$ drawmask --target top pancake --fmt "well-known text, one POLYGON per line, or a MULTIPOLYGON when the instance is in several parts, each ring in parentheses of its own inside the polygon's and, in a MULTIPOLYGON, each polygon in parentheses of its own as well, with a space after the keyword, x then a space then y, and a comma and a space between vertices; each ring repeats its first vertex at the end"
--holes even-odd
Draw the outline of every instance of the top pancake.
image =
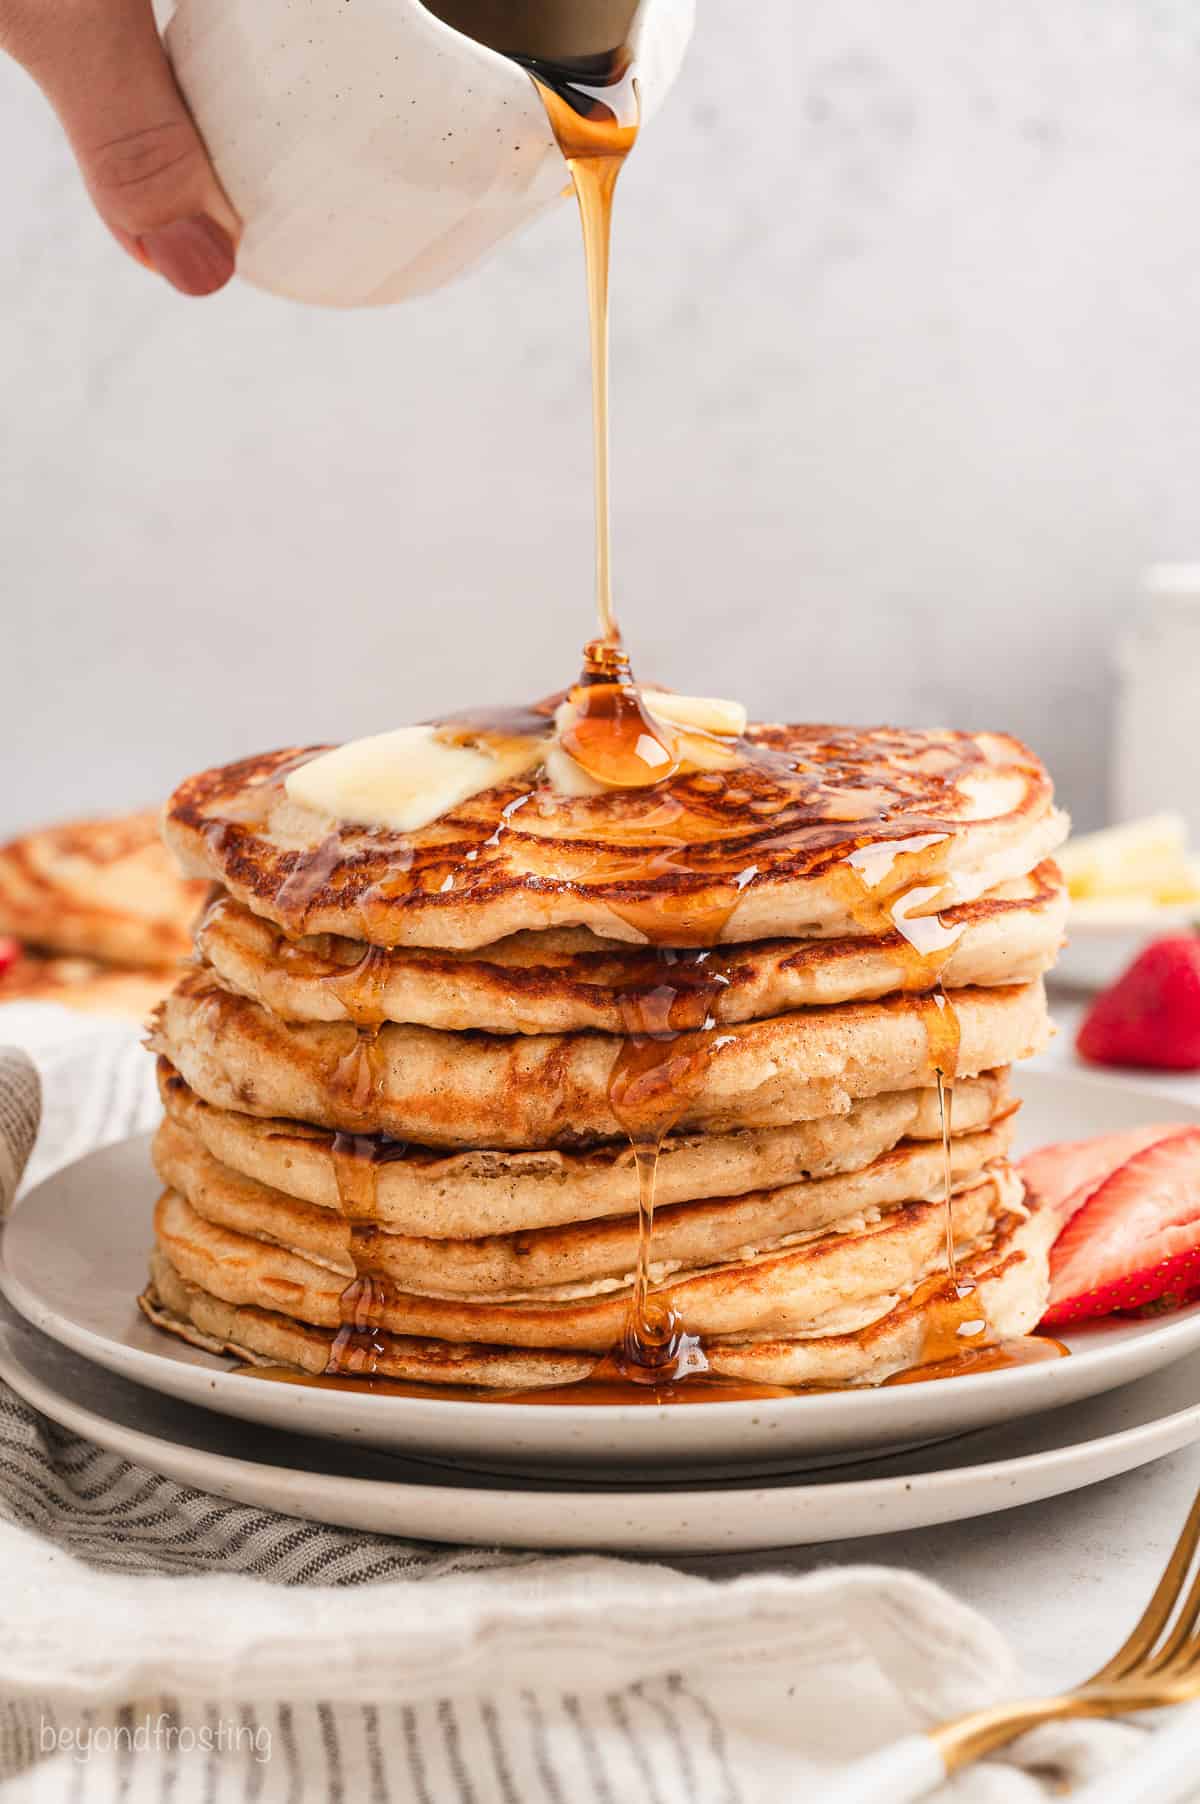
POLYGON ((0 847, 0 931, 45 950, 146 969, 161 969, 175 963, 189 952, 191 926, 204 898, 204 883, 182 878, 160 838, 156 814, 149 810, 112 819, 66 823, 28 833, 0 847))
POLYGON ((543 784, 512 783, 483 792, 410 835, 342 823, 291 802, 282 786, 285 774, 326 747, 282 750, 202 773, 181 785, 167 806, 164 835, 190 872, 223 882, 233 896, 292 935, 331 933, 377 945, 472 949, 532 929, 587 927, 606 939, 684 946, 785 937, 851 936, 891 930, 890 907, 902 896, 910 920, 974 898, 1033 871, 1065 837, 1067 821, 1053 806, 1051 780, 1034 754, 1004 735, 809 726, 754 726, 741 744, 746 760, 735 769, 676 777, 651 788, 567 799, 543 784))

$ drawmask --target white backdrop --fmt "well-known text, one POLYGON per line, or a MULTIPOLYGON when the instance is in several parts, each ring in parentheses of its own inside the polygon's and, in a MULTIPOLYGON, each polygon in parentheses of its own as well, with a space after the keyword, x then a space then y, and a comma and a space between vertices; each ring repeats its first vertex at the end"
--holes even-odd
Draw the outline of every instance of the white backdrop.
MULTIPOLYGON (((706 0, 684 78, 627 169, 617 225, 614 427, 618 607, 642 672, 683 687, 740 695, 760 715, 1004 726, 1036 743, 1085 822, 1103 813, 1112 649, 1143 562, 1200 552, 1200 24, 1187 0, 840 1, 706 0)), ((212 301, 184 301, 125 261, 95 222, 42 98, 12 65, 0 74, 0 591, 6 628, 0 650, 0 827, 154 797, 189 769, 264 746, 376 730, 453 704, 542 692, 568 679, 591 619, 589 446, 581 262, 570 204, 454 289, 398 310, 326 315, 237 288, 212 301)))

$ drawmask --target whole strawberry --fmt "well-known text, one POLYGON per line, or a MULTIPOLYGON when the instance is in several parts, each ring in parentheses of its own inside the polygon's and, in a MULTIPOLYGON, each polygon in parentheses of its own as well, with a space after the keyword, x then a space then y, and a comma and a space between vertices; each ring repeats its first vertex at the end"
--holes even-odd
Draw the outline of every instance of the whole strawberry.
POLYGON ((1200 935, 1182 934, 1158 940, 1144 950, 1111 988, 1097 998, 1080 1028, 1076 1046, 1083 1057, 1097 1063, 1176 1070, 1200 1070, 1200 935))

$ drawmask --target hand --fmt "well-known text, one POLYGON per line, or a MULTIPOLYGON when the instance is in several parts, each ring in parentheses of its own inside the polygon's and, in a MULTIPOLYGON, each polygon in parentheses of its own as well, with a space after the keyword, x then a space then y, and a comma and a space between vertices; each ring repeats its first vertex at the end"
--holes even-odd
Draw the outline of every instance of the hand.
POLYGON ((218 291, 233 274, 240 223, 219 182, 175 81, 160 41, 149 0, 0 0, 0 47, 13 55, 44 91, 63 124, 95 208, 118 241, 136 259, 157 272, 182 293, 197 296, 218 291))

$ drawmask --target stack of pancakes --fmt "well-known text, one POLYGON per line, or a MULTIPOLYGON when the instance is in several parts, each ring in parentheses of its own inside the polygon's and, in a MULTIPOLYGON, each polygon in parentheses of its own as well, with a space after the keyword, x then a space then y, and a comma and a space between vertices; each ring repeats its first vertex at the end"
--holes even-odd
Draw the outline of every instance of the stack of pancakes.
POLYGON ((174 982, 191 943, 191 930, 206 891, 203 882, 184 880, 161 842, 155 810, 109 818, 75 821, 33 830, 0 846, 0 935, 19 942, 19 955, 0 963, 0 1000, 54 1001, 83 1011, 144 1017, 174 982))
POLYGON ((570 798, 516 783, 486 791, 408 836, 338 822, 289 800, 282 777, 321 748, 272 754, 190 779, 167 806, 166 837, 188 869, 221 885, 197 932, 198 962, 163 1005, 153 1032, 166 1114, 154 1151, 163 1185, 145 1314, 196 1344, 302 1372, 360 1371, 402 1381, 517 1389, 585 1378, 623 1336, 638 1253, 638 1187, 627 1106, 613 1101, 631 1024, 654 1022, 649 1076, 661 1146, 649 1274, 653 1297, 700 1340, 712 1371, 761 1384, 873 1383, 926 1357, 948 1266, 936 1068, 952 1079, 952 1230, 959 1272, 997 1335, 1029 1331, 1043 1312, 1052 1221, 1027 1204, 1008 1158, 1014 1111, 1007 1070, 1049 1036, 1042 979, 1061 942, 1066 897, 1050 856, 1066 831, 1041 764, 1004 736, 772 727, 750 729, 744 766, 729 774, 681 776, 651 789, 570 798), (695 971, 705 972, 704 1022, 672 1010, 695 971), (932 1030, 948 1013, 958 1035, 932 1030))

